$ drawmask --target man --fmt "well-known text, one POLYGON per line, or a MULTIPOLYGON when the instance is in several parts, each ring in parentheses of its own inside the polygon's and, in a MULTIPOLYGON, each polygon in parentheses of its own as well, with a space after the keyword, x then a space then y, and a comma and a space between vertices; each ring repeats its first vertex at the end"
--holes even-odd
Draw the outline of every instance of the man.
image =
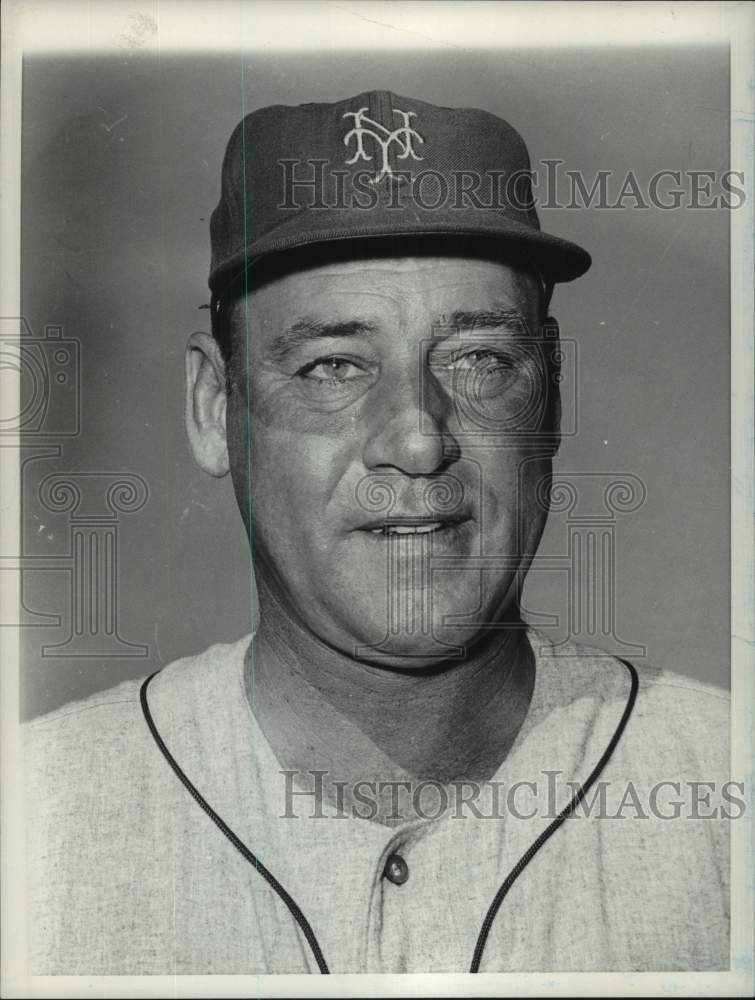
POLYGON ((142 684, 128 683, 36 721, 29 727, 31 971, 56 974, 708 970, 728 967, 728 820, 736 811, 726 797, 728 708, 723 694, 691 680, 569 644, 557 647, 522 621, 519 595, 547 519, 549 478, 559 430, 557 327, 548 311, 553 284, 581 276, 591 263, 585 250, 541 231, 531 198, 527 149, 511 126, 485 111, 445 109, 383 91, 339 102, 262 109, 245 117, 229 141, 211 233, 212 333, 193 333, 187 349, 187 432, 196 460, 211 476, 230 474, 251 545, 260 612, 255 635, 170 665, 142 684))

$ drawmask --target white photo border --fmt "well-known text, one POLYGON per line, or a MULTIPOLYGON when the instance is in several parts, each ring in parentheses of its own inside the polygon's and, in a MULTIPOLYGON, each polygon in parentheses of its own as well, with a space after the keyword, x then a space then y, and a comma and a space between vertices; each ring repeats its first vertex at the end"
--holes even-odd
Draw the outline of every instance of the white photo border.
MULTIPOLYGON (((252 0, 110 0, 104 5, 73 0, 9 2, 2 6, 2 257, 0 317, 20 316, 21 65, 27 53, 122 53, 125 47, 153 54, 181 51, 305 51, 366 48, 442 50, 445 46, 527 48, 728 43, 731 60, 731 168, 744 174, 745 204, 731 215, 731 598, 732 780, 744 782, 746 803, 752 809, 753 713, 755 682, 755 530, 753 526, 754 375, 753 332, 754 215, 753 46, 755 7, 749 3, 565 3, 308 2, 269 3, 252 0)), ((2 727, 2 996, 11 997, 420 996, 670 996, 745 996, 753 993, 753 835, 750 823, 732 824, 731 970, 722 973, 395 975, 260 976, 31 977, 25 969, 23 830, 19 735, 19 635, 15 629, 0 628, 2 727)), ((0 517, 4 541, 18 545, 19 521, 18 453, 11 441, 0 449, 0 517)), ((6 608, 19 606, 18 576, 0 573, 0 599, 6 608)), ((14 387, 5 380, 3 408, 14 406, 14 387)))

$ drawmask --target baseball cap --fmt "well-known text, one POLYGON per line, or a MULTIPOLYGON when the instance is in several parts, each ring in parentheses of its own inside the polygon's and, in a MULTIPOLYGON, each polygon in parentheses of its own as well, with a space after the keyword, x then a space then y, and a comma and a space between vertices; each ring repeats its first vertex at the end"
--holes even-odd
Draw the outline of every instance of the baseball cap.
POLYGON ((533 261, 547 284, 572 280, 587 271, 592 261, 587 251, 568 240, 542 232, 532 196, 530 158, 522 137, 509 123, 485 110, 441 107, 386 91, 369 91, 339 102, 265 107, 247 114, 231 134, 222 167, 220 200, 211 217, 211 262, 209 285, 216 298, 236 275, 264 256, 304 246, 375 237, 427 236, 478 237, 495 241, 533 261))

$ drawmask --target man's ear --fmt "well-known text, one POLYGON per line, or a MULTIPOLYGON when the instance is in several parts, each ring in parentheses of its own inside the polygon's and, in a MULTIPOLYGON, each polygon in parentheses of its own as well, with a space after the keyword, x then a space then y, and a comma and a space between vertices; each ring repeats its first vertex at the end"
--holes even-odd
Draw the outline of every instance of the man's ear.
POLYGON ((197 464, 210 475, 220 477, 229 473, 229 459, 226 434, 226 418, 227 400, 225 366, 218 344, 208 333, 196 332, 191 335, 187 344, 185 359, 185 424, 190 444, 197 464))
POLYGON ((554 317, 549 315, 545 321, 542 331, 546 353, 548 369, 548 408, 546 416, 546 431, 553 441, 553 455, 557 454, 561 444, 561 420, 562 412, 560 386, 561 380, 560 363, 559 359, 562 355, 559 343, 560 332, 558 322, 554 317))

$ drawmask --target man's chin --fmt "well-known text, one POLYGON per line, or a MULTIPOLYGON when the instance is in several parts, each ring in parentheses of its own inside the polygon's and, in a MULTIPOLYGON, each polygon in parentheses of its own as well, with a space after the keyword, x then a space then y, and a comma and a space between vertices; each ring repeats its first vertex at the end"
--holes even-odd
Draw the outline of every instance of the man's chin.
POLYGON ((488 637, 493 634, 490 629, 481 629, 476 624, 468 627, 438 627, 429 633, 387 632, 379 641, 354 644, 348 653, 355 659, 368 664, 395 670, 414 671, 439 666, 445 663, 461 662, 488 637))
MULTIPOLYGON (((471 650, 495 638, 510 616, 507 609, 518 612, 513 577, 502 580, 498 578, 480 594, 480 587, 440 585, 433 588, 397 588, 387 594, 384 581, 372 588, 368 577, 360 585, 353 579, 349 588, 354 598, 348 607, 330 608, 330 628, 314 629, 331 645, 359 661, 396 669, 414 670, 432 666, 446 660, 463 660, 471 650), (383 591, 379 602, 369 598, 368 594, 383 591)), ((469 583, 470 577, 466 574, 454 583, 469 583)), ((515 613, 511 623, 519 623, 519 615, 515 613)), ((320 618, 320 626, 324 625, 327 619, 320 618)))

